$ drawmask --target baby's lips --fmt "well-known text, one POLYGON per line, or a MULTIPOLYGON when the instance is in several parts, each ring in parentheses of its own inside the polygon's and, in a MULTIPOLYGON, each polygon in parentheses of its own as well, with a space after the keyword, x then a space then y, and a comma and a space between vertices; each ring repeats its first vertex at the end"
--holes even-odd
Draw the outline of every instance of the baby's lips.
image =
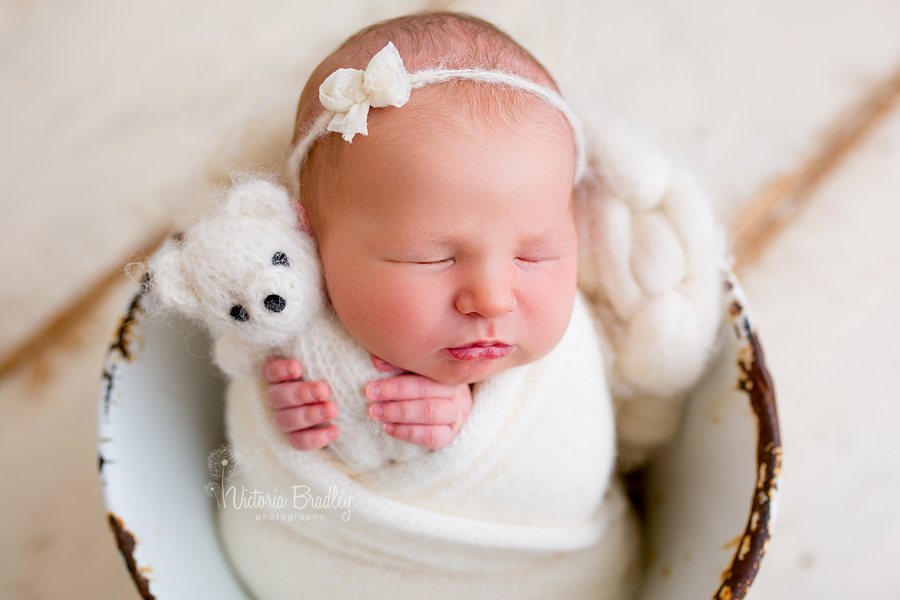
POLYGON ((447 349, 447 353, 455 359, 461 361, 465 361, 492 360, 506 357, 512 350, 512 346, 506 344, 498 343, 486 344, 476 343, 467 346, 447 349))

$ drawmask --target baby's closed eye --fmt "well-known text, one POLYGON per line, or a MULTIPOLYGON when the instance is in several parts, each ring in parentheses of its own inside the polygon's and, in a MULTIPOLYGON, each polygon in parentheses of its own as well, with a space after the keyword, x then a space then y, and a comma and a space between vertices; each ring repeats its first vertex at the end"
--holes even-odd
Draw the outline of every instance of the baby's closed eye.
POLYGON ((534 264, 548 263, 560 260, 563 256, 555 255, 553 256, 519 256, 515 257, 516 261, 525 263, 534 264))
POLYGON ((433 265, 449 265, 455 262, 455 257, 447 257, 437 256, 435 257, 412 257, 392 258, 386 259, 386 262, 393 264, 404 265, 422 265, 426 266, 433 265))
MULTIPOLYGON (((454 257, 422 257, 414 258, 388 259, 385 261, 392 264, 403 265, 436 266, 438 265, 449 266, 459 261, 454 257)), ((516 263, 532 264, 536 265, 556 262, 563 258, 563 254, 554 254, 550 255, 540 254, 530 255, 515 256, 511 259, 516 263)))

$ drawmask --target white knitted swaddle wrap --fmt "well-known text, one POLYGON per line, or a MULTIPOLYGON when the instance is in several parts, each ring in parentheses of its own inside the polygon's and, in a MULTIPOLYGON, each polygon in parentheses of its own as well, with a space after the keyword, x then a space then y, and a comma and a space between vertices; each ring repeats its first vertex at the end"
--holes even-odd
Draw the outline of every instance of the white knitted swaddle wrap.
POLYGON ((257 380, 235 380, 230 391, 227 409, 228 436, 235 447, 250 450, 256 462, 244 470, 234 485, 271 494, 292 494, 293 486, 308 486, 310 496, 345 498, 350 505, 337 510, 253 509, 228 506, 220 512, 223 539, 233 563, 255 597, 273 600, 323 593, 327 597, 442 598, 493 598, 499 593, 531 598, 621 598, 633 579, 637 550, 636 532, 620 490, 609 485, 614 457, 614 424, 598 340, 589 312, 579 295, 568 331, 558 346, 542 360, 501 373, 477 386, 472 413, 457 439, 441 452, 353 477, 324 452, 295 452, 272 423, 257 380), (321 520, 286 520, 299 513, 323 515, 321 520), (285 520, 270 519, 280 513, 285 520))

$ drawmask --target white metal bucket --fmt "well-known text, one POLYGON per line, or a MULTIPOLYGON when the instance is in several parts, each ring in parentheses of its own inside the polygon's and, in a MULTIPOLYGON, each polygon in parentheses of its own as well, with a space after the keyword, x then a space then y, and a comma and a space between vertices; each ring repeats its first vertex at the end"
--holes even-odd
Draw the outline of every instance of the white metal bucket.
MULTIPOLYGON (((209 344, 203 333, 184 320, 163 323, 145 318, 138 291, 114 339, 106 366, 99 413, 99 469, 110 525, 137 588, 145 599, 172 600, 207 598, 246 600, 248 596, 231 572, 217 540, 215 521, 216 504, 202 486, 210 478, 206 463, 210 452, 224 443, 222 380, 209 360, 209 344)), ((678 438, 662 451, 642 475, 641 503, 645 521, 647 563, 640 600, 670 600, 674 598, 743 599, 757 572, 767 544, 776 510, 781 460, 781 449, 774 393, 750 315, 736 279, 731 274, 725 279, 723 296, 727 309, 720 333, 719 351, 706 375, 692 393, 678 438)))

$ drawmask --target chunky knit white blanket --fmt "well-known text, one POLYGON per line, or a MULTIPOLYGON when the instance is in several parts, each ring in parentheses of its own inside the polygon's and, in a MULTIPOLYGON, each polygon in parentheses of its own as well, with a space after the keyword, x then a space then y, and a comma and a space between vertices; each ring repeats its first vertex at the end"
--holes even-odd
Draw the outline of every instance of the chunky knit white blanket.
POLYGON ((233 564, 255 597, 268 600, 304 597, 385 598, 624 598, 634 582, 638 545, 634 520, 618 486, 610 486, 615 454, 613 409, 603 371, 600 342, 586 304, 579 295, 568 330, 557 348, 539 361, 504 372, 476 386, 473 412, 459 436, 445 450, 352 477, 330 453, 294 451, 273 423, 257 380, 234 380, 228 396, 227 426, 230 442, 255 457, 236 480, 235 487, 288 499, 285 507, 235 507, 233 500, 220 512, 223 539, 233 564), (310 505, 317 498, 339 507, 329 510, 316 509, 310 505))

